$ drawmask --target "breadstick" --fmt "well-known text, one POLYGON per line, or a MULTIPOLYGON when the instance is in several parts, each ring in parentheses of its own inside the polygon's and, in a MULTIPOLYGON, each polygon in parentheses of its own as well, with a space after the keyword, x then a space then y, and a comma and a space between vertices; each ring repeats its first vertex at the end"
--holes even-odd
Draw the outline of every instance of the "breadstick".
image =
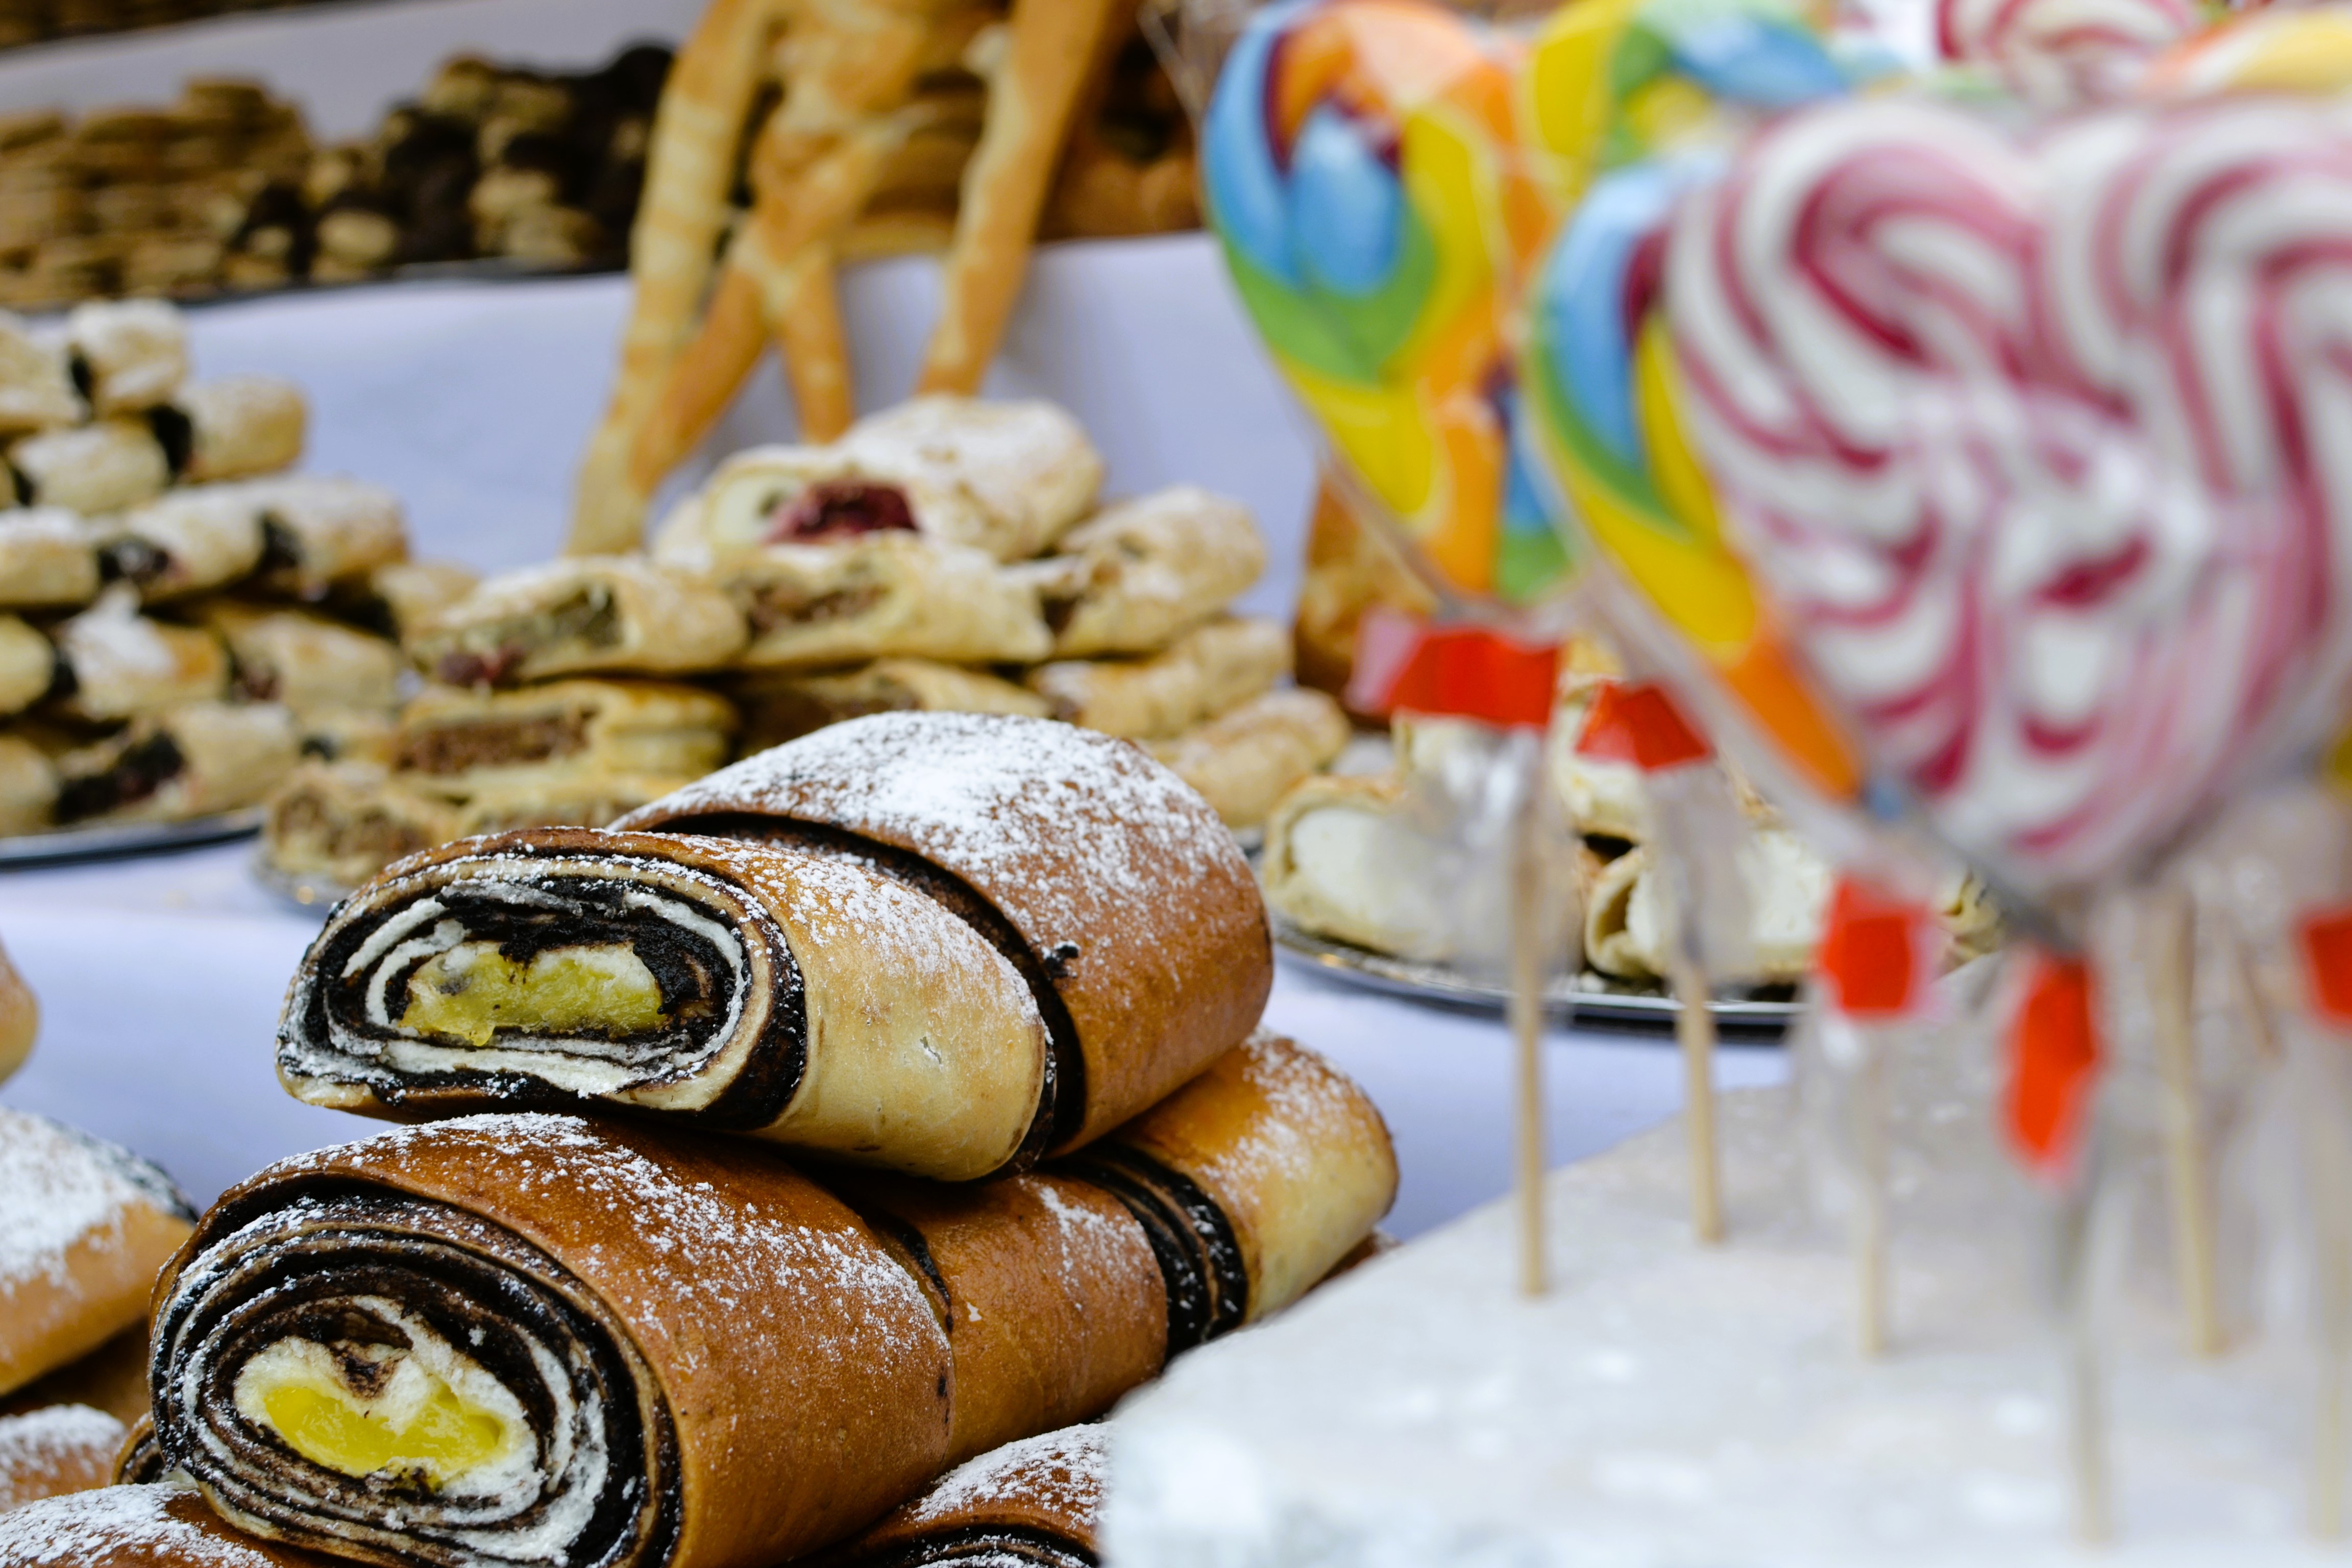
POLYGON ((856 416, 848 348, 835 281, 836 249, 828 243, 808 246, 781 269, 772 287, 769 320, 773 322, 783 367, 790 383, 803 442, 830 442, 845 432, 856 416))
POLYGON ((573 552, 600 553, 625 550, 638 542, 649 495, 630 484, 630 459, 639 427, 662 390, 665 375, 691 333, 697 308, 705 292, 726 215, 741 130, 769 52, 766 44, 782 12, 782 0, 714 0, 677 57, 658 109, 648 154, 645 197, 630 239, 635 294, 611 403, 581 467, 570 546, 573 552))
POLYGON ((1116 0, 1014 0, 1007 55, 995 73, 983 133, 964 178, 955 242, 945 268, 942 308, 918 384, 919 392, 976 393, 1001 338, 1024 275, 1027 255, 1066 136, 1118 6, 1116 0))

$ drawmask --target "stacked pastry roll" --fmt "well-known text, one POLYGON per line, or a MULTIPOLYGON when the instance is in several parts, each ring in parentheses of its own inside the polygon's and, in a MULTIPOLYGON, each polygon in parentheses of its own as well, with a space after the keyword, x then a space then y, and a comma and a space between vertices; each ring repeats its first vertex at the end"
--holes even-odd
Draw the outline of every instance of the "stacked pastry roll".
MULTIPOLYGON (((870 1552, 951 1514, 957 1465, 1095 1416, 1178 1354, 1285 1307, 1359 1248, 1392 1198, 1397 1173, 1385 1126, 1360 1089, 1319 1058, 1256 1026, 1272 982, 1265 916, 1247 866, 1209 805, 1129 743, 1037 718, 890 712, 839 724, 725 770, 601 830, 541 827, 473 839, 402 861, 342 904, 303 959, 281 1020, 278 1068, 299 1097, 415 1123, 269 1167, 223 1196, 166 1267, 152 1298, 152 1431, 131 1440, 117 1488, 0 1519, 0 1565, 34 1562, 46 1539, 86 1542, 89 1562, 306 1562, 310 1552, 388 1563, 772 1564, 834 1547, 870 1529, 870 1552), (884 1520, 931 1487, 937 1506, 884 1520)), ((948 1531, 1047 1542, 1047 1516, 982 1511, 948 1531)))
POLYGON ((308 415, 298 389, 266 376, 190 382, 184 323, 169 305, 141 301, 79 308, 51 335, 0 316, 0 427, 14 505, 0 511, 0 835, 121 821, 186 819, 256 805, 309 753, 364 752, 388 738, 403 667, 395 644, 367 622, 394 579, 411 576, 400 508, 387 492, 352 480, 282 473, 301 455, 308 415))

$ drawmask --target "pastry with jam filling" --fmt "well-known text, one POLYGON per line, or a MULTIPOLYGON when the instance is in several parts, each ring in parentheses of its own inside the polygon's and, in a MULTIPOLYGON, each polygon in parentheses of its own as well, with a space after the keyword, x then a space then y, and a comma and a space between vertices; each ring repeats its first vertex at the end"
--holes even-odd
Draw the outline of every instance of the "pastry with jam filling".
POLYGON ((99 417, 142 413, 169 403, 188 377, 189 357, 184 321, 177 310, 160 300, 93 301, 77 307, 67 319, 65 336, 67 361, 73 384, 99 417))
POLYGON ((120 584, 107 590, 94 605, 53 628, 58 658, 48 700, 53 712, 85 724, 115 722, 227 694, 231 667, 225 646, 211 632, 146 617, 139 613, 134 593, 120 584))
POLYGON ((0 731, 0 835, 17 835, 42 831, 51 825, 58 786, 57 769, 50 749, 26 736, 0 731))
POLYGON ((389 715, 398 705, 403 659, 393 643, 306 610, 224 599, 199 606, 195 616, 225 641, 233 660, 235 690, 247 700, 282 702, 300 718, 323 710, 352 710, 389 715))
POLYGON ((1008 713, 1044 717, 1048 710, 1045 700, 1024 688, 981 670, 918 658, 887 658, 846 670, 753 672, 728 682, 727 690, 744 716, 740 751, 747 755, 849 719, 887 711, 1008 713))
POLYGON ((52 429, 17 439, 6 451, 19 504, 29 507, 57 507, 85 515, 109 514, 139 506, 161 495, 171 482, 171 468, 163 447, 145 420, 117 416, 83 426, 52 429))
POLYGON ((87 415, 86 405, 73 385, 62 344, 35 337, 14 313, 0 312, 0 432, 22 434, 80 423, 87 415))
POLYGON ((308 408, 300 388, 280 378, 249 374, 193 384, 173 401, 150 415, 180 478, 191 483, 224 481, 270 475, 293 467, 301 458, 307 434, 308 408))
POLYGON ((257 509, 263 524, 264 548, 257 586, 268 592, 317 600, 347 584, 363 581, 377 569, 406 559, 408 542, 398 498, 381 487, 345 478, 309 475, 286 475, 240 482, 257 509))
POLYGON ((432 616, 408 640, 409 654, 432 679, 455 686, 500 686, 579 674, 697 672, 725 665, 745 643, 744 620, 732 601, 697 574, 640 557, 572 557, 493 577, 432 616))
POLYGON ((924 481, 961 500, 953 533, 942 533, 947 542, 978 548, 1002 563, 1028 559, 1048 549, 1092 510, 1103 479, 1105 463, 1076 419, 1064 409, 1045 401, 1000 401, 932 393, 859 419, 832 447, 865 474, 910 487, 924 481))
POLYGON ((56 680, 57 652, 47 637, 16 616, 0 613, 0 718, 24 711, 47 694, 56 680))
POLYGON ((102 552, 107 575, 131 584, 147 604, 166 601, 215 589, 247 577, 260 563, 265 547, 261 511, 254 498, 241 486, 220 485, 175 489, 123 515, 110 530, 102 552))
POLYGON ((1347 744, 1351 728, 1339 704, 1325 694, 1306 688, 1268 691, 1173 739, 1150 742, 1147 748, 1207 799, 1228 826, 1237 829, 1261 827, 1286 792, 1335 760, 1347 744))
POLYGON ((1059 659, 1029 671, 1026 683, 1048 701, 1055 718, 1108 733, 1139 740, 1174 737, 1266 691, 1290 671, 1291 642, 1283 628, 1268 621, 1223 617, 1194 627, 1162 652, 1140 658, 1089 661, 1059 659))
POLYGON ((68 608, 85 605, 98 595, 103 582, 100 560, 100 533, 75 512, 60 508, 0 510, 0 606, 17 608, 68 608))

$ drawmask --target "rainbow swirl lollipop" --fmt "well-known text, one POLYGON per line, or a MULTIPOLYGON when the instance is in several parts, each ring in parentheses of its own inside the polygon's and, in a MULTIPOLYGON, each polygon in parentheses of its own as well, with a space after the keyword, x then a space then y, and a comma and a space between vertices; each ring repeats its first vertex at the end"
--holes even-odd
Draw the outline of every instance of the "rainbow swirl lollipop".
MULTIPOLYGON (((1711 693, 1729 698, 1730 718, 1762 740, 1797 782, 1843 804, 1860 794, 1864 773, 1850 742, 1802 681, 1744 564, 1723 540, 1714 491, 1685 440, 1672 345, 1655 309, 1664 231, 1682 194, 1716 165, 1706 152, 1661 153, 1672 142, 1690 142, 1707 114, 1726 108, 1751 115, 1844 92, 1853 75, 1793 9, 1764 0, 1698 5, 1613 0, 1568 9, 1549 28, 1532 54, 1530 77, 1543 143, 1558 179, 1581 194, 1575 214, 1534 279, 1527 307, 1527 340, 1520 363, 1541 470, 1556 489, 1556 509, 1589 542, 1643 619, 1655 622, 1697 655, 1713 679, 1711 693)), ((1702 700, 1698 707, 1721 729, 1725 702, 1702 700)))
POLYGON ((1516 49, 1442 9, 1412 0, 1293 0, 1255 16, 1232 49, 1203 123, 1202 157, 1207 208, 1242 299, 1287 381, 1320 423, 1343 463, 1420 545, 1429 564, 1465 594, 1526 602, 1562 576, 1566 558, 1513 455, 1514 406, 1505 332, 1519 284, 1550 220, 1550 210, 1517 154, 1516 49))

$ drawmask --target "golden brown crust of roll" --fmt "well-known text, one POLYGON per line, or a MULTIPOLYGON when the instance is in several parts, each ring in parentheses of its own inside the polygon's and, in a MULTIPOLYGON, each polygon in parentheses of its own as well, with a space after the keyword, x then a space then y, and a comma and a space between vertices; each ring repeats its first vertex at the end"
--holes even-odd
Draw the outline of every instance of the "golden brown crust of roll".
POLYGON ((698 574, 637 556, 566 558, 487 579, 464 598, 435 613, 409 639, 409 653, 427 673, 456 686, 505 685, 583 673, 688 673, 717 668, 731 659, 746 640, 742 617, 729 598, 698 574))
POLYGON ((0 1415, 16 1415, 58 1405, 85 1405, 110 1415, 128 1428, 149 1412, 147 1330, 143 1316, 139 1321, 89 1352, 0 1399, 0 1415))
POLYGON ((835 1184, 884 1234, 919 1237, 932 1287, 940 1291, 956 1367, 950 1460, 961 1461, 1017 1438, 1097 1415, 1126 1392, 1159 1374, 1168 1341, 1168 1302, 1162 1273, 1145 1230, 1119 1200, 1097 1185, 1066 1176, 1031 1173, 966 1189, 946 1189, 898 1180, 856 1178, 835 1184))
POLYGON ((36 996, 8 959, 5 950, 0 950, 0 1082, 11 1076, 28 1058, 38 1031, 39 1011, 36 996))
MULTIPOLYGON (((666 1137, 649 1129, 564 1117, 490 1116, 427 1124, 279 1163, 226 1194, 155 1283, 158 1335, 166 1331, 181 1272, 247 1216, 328 1186, 406 1194, 479 1218, 551 1258, 571 1287, 611 1313, 648 1370, 675 1435, 678 1513, 667 1568, 774 1562, 840 1538, 909 1493, 946 1463, 952 1368, 949 1341, 925 1292, 856 1213, 770 1152, 752 1145, 666 1137)), ((174 1405, 158 1411, 167 1450, 184 1463, 193 1458, 174 1405)), ((219 1489, 200 1465, 194 1475, 218 1504, 219 1489)))
POLYGON ((340 1561, 244 1534, 220 1519, 195 1490, 170 1484, 110 1487, 47 1500, 0 1517, 0 1568, 38 1568, 66 1561, 80 1568, 329 1568, 340 1561))
POLYGON ((1134 1115, 1249 1034, 1272 988, 1271 943, 1256 884, 1236 845, 1204 801, 1135 747, 1047 721, 1003 716, 899 713, 855 719, 747 760, 625 818, 618 826, 762 835, 792 822, 853 835, 918 857, 965 884, 1004 915, 1027 945, 1068 1017, 1084 1063, 1083 1114, 1056 1129, 1055 1148, 1076 1147, 1134 1115))
POLYGON ((86 1354, 138 1321, 157 1268, 190 1232, 186 1207, 160 1173, 125 1152, 38 1117, 0 1107, 0 1237, 5 1237, 5 1252, 0 1252, 0 1393, 10 1392, 86 1354))
POLYGON ((1144 658, 1093 661, 1058 660, 1030 671, 1026 683, 1048 700, 1056 718, 1110 734, 1137 740, 1173 737, 1264 692, 1288 672, 1290 651, 1281 628, 1267 621, 1231 618, 1209 622, 1188 632, 1163 652, 1144 658))
POLYGON ((1071 1563, 1092 1563, 1097 1552, 1100 1511, 1107 1490, 1108 1428, 1084 1424, 1014 1441, 963 1464, 824 1559, 826 1568, 857 1568, 864 1564, 909 1564, 956 1560, 958 1553, 1003 1537, 1017 1542, 1043 1564, 1063 1560, 1044 1554, 1061 1547, 1071 1563))
POLYGON ((124 1424, 110 1414, 79 1404, 53 1405, 16 1415, 0 1415, 0 1514, 44 1499, 107 1486, 125 1435, 124 1424))
POLYGON ((1247 1319, 1254 1322, 1298 1299, 1362 1241, 1395 1200, 1397 1169, 1392 1142, 1379 1111, 1359 1087, 1318 1056, 1281 1037, 1262 1031, 1114 1136, 1112 1143, 1136 1150, 1192 1182, 1219 1207, 1232 1226, 1250 1280, 1247 1319))

